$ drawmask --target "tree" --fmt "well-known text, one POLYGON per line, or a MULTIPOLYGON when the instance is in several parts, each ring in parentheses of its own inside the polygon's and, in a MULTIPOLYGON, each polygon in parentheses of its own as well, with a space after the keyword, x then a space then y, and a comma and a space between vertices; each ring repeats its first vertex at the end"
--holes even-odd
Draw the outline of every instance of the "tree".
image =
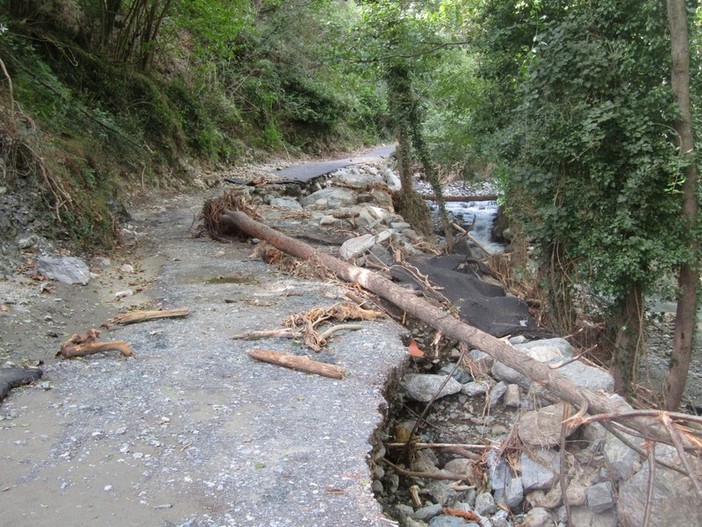
POLYGON ((446 46, 436 23, 438 19, 431 5, 420 5, 407 1, 377 0, 364 3, 363 33, 369 36, 372 43, 367 49, 367 61, 379 68, 388 88, 388 106, 391 110, 392 124, 398 145, 402 186, 399 202, 399 212, 422 233, 428 231, 426 205, 414 191, 410 172, 412 152, 416 152, 435 195, 448 251, 453 245, 452 227, 443 198, 443 190, 430 153, 423 128, 424 124, 420 98, 417 94, 415 78, 428 70, 427 65, 437 60, 436 52, 446 46))
POLYGON ((679 111, 675 124, 680 155, 685 159, 684 175, 685 179, 682 188, 682 213, 687 229, 686 239, 689 249, 688 258, 681 263, 678 274, 678 284, 679 290, 673 348, 668 374, 663 389, 664 405, 667 410, 674 411, 678 409, 686 383, 692 350, 696 322, 697 300, 697 289, 699 285, 699 273, 695 257, 699 246, 693 229, 698 223, 698 176, 694 154, 695 150, 692 122, 692 108, 690 96, 690 61, 688 19, 685 0, 667 0, 667 12, 670 35, 672 59, 671 86, 674 91, 679 111))
MULTIPOLYGON (((667 81, 670 57, 664 16, 657 1, 612 0, 605 2, 487 2, 511 23, 502 26, 495 16, 487 19, 498 26, 484 29, 483 69, 498 83, 500 73, 505 79, 500 99, 508 108, 498 132, 501 136, 501 156, 507 163, 507 194, 514 217, 521 221, 540 249, 542 271, 551 285, 550 298, 572 300, 575 282, 601 301, 608 315, 608 338, 612 353, 612 368, 619 392, 627 392, 636 380, 636 366, 643 343, 643 299, 657 281, 679 265, 681 254, 688 254, 678 203, 681 189, 680 162, 670 129, 676 115, 674 99, 667 81)), ((577 320, 573 303, 554 305, 553 309, 567 312, 566 321, 577 320)))

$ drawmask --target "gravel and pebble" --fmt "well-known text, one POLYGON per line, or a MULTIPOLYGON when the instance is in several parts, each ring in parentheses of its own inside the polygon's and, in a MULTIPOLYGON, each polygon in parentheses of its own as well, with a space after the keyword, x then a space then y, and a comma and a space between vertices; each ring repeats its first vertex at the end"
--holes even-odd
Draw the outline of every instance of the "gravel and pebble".
MULTIPOLYGON (((380 526, 389 525, 371 491, 371 438, 383 420, 385 383, 407 356, 399 336, 404 329, 390 320, 366 322, 360 332, 336 335, 323 358, 343 366, 348 376, 337 381, 252 361, 245 352, 256 347, 301 353, 298 343, 289 340, 235 341, 229 337, 244 330, 277 328, 289 314, 339 302, 345 292, 339 285, 287 276, 252 258, 250 244, 223 245, 187 236, 203 196, 173 196, 133 220, 140 237, 135 249, 163 263, 152 284, 140 293, 140 302, 154 306, 191 308, 189 318, 148 322, 102 332, 103 340, 124 339, 134 348, 135 358, 122 361, 109 352, 70 361, 46 361, 44 378, 53 389, 45 390, 38 385, 14 391, 0 408, 0 463, 0 524, 20 527, 44 525, 141 526, 380 526)), ((120 300, 112 299, 105 309, 91 309, 92 305, 68 304, 64 310, 80 311, 80 319, 95 327, 104 322, 103 311, 117 312, 120 300)), ((44 302, 27 301, 27 325, 39 316, 44 302)), ((63 334, 88 328, 71 327, 79 317, 66 313, 63 334)), ((13 327, 22 300, 18 298, 6 323, 13 327)), ((45 350, 58 349, 58 338, 50 338, 45 350)))

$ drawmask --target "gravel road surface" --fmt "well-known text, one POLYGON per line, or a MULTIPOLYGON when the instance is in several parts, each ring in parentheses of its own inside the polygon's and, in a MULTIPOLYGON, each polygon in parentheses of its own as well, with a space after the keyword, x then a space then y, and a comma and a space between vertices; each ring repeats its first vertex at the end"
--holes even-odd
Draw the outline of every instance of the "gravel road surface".
MULTIPOLYGON (((134 262, 149 261, 154 274, 139 296, 141 302, 166 308, 189 307, 189 318, 154 321, 103 331, 102 340, 124 339, 134 348, 135 358, 122 360, 112 351, 75 360, 48 361, 42 382, 14 390, 0 408, 0 525, 17 527, 236 526, 389 526, 371 492, 370 439, 382 420, 383 390, 387 377, 402 364, 406 354, 399 337, 402 328, 390 320, 365 322, 361 332, 337 333, 329 349, 315 358, 340 364, 349 375, 338 381, 253 361, 246 352, 254 348, 304 352, 294 341, 279 338, 255 341, 231 340, 230 336, 245 330, 278 328, 286 316, 318 306, 329 306, 344 297, 340 284, 292 278, 251 257, 251 244, 223 245, 187 234, 202 204, 202 196, 173 196, 136 215, 136 225, 141 234, 134 262)), ((58 290, 69 314, 66 331, 83 332, 87 327, 71 327, 79 322, 96 327, 104 321, 104 313, 120 309, 113 296, 117 286, 94 281, 88 286, 65 286, 58 290)), ((42 318, 45 300, 24 307, 24 327, 42 318)))

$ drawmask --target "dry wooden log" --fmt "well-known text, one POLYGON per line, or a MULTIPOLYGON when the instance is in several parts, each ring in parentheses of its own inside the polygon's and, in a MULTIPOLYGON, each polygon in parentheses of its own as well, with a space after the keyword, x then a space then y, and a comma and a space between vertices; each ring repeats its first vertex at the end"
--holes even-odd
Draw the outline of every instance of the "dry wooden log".
POLYGON ((319 375, 336 379, 343 379, 344 371, 341 367, 334 365, 313 360, 306 356, 299 356, 288 353, 278 352, 270 350, 254 349, 248 353, 254 359, 289 368, 319 375))
POLYGON ((103 323, 103 327, 120 324, 124 325, 164 318, 177 318, 189 316, 189 308, 176 308, 178 309, 158 310, 150 310, 132 311, 121 313, 103 323))
MULTIPOLYGON (((630 408, 607 396, 579 386, 556 370, 550 369, 547 365, 519 352, 508 342, 492 336, 459 320, 450 313, 416 297, 391 281, 377 274, 318 251, 309 245, 289 237, 252 219, 241 211, 228 211, 221 215, 221 222, 229 227, 253 237, 265 240, 279 249, 295 256, 324 265, 340 278, 358 285, 380 296, 398 306, 408 314, 430 325, 445 335, 479 349, 513 369, 525 375, 557 397, 579 408, 586 408, 589 414, 608 414, 614 416, 622 414, 617 420, 648 438, 669 444, 673 444, 670 434, 657 418, 645 416, 626 416, 630 408)), ((685 448, 696 448, 694 444, 686 439, 685 448)))
POLYGON ((56 356, 60 356, 67 359, 97 353, 102 351, 115 350, 120 352, 121 357, 126 358, 133 356, 133 351, 127 342, 123 340, 117 340, 109 342, 89 342, 82 344, 66 344, 62 345, 61 349, 56 356))
POLYGON ((255 331, 249 331, 231 336, 230 338, 236 340, 240 339, 245 340, 255 340, 265 338, 276 338, 280 337, 285 338, 296 338, 299 334, 290 328, 286 328, 284 329, 265 330, 255 331))

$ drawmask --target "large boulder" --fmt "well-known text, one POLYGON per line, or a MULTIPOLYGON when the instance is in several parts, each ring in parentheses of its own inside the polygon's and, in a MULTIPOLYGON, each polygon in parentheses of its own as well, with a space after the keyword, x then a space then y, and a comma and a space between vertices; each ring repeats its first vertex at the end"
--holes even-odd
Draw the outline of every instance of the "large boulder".
POLYGON ((37 260, 37 268, 40 273, 50 278, 66 284, 73 284, 88 285, 90 278, 90 272, 87 264, 78 258, 72 257, 61 257, 57 258, 49 257, 42 257, 37 260))
POLYGON ((319 210, 328 209, 335 209, 352 206, 356 203, 356 193, 352 190, 336 187, 327 187, 311 194, 301 199, 302 207, 319 210))
MULTIPOLYGON (((564 338, 553 338, 534 341, 515 345, 515 349, 542 363, 553 365, 570 360, 573 356, 572 346, 564 338)), ((600 390, 613 391, 614 383, 612 376, 604 370, 586 364, 577 360, 559 367, 557 371, 567 377, 577 385, 588 388, 594 391, 600 390)), ((495 360, 492 369, 492 373, 496 378, 528 388, 531 380, 526 376, 495 360)))
MULTIPOLYGON (((695 526, 702 525, 702 508, 693 483, 689 477, 684 476, 677 472, 659 465, 655 468, 649 525, 654 526, 695 526)), ((648 501, 649 465, 645 464, 641 470, 619 486, 618 500, 617 504, 620 522, 623 527, 638 527, 643 525, 644 513, 648 501)), ((694 472, 693 476, 702 481, 702 462, 690 456, 694 472)), ((679 461, 673 461, 674 465, 681 466, 679 461)), ((673 455, 666 459, 669 463, 673 455)))

